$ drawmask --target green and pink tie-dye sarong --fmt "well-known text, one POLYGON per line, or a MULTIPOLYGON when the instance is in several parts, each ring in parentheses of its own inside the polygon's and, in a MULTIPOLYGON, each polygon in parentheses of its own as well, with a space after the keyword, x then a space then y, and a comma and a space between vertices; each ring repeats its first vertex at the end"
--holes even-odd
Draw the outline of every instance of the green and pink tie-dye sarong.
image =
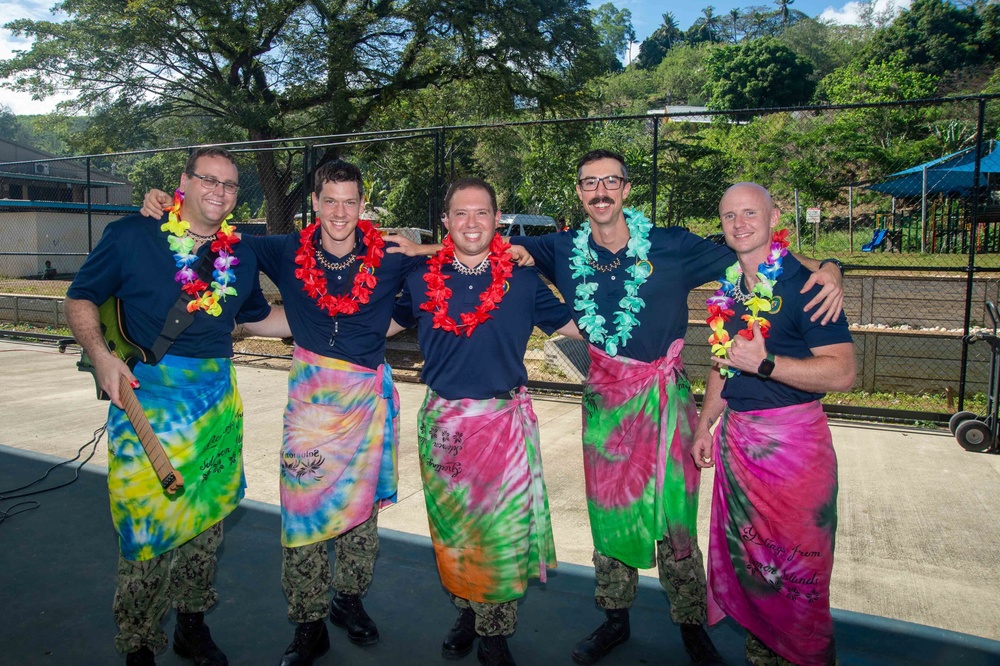
POLYGON ((750 412, 725 410, 715 435, 716 467, 708 564, 708 618, 713 625, 727 614, 777 654, 796 664, 822 666, 835 662, 829 595, 837 519, 837 462, 826 418, 818 401, 805 404, 750 412))
POLYGON ((221 521, 235 509, 245 492, 242 456, 243 417, 241 400, 236 388, 234 367, 228 358, 202 359, 167 355, 156 365, 137 364, 133 372, 141 385, 136 394, 169 459, 184 478, 184 490, 171 496, 165 493, 125 413, 112 404, 108 418, 108 479, 112 517, 118 534, 122 556, 131 561, 149 560, 181 545, 221 521))
POLYGON ((296 347, 289 376, 288 401, 284 416, 283 443, 281 452, 280 493, 282 521, 282 545, 297 547, 319 542, 339 535, 359 525, 369 518, 375 503, 385 506, 396 501, 398 479, 397 458, 399 397, 392 380, 390 367, 384 364, 373 370, 338 359, 327 357, 296 347))
POLYGON ((429 525, 441 580, 446 590, 459 597, 476 602, 502 603, 523 597, 529 576, 546 580, 546 569, 557 565, 541 462, 537 421, 527 392, 523 389, 513 399, 447 400, 429 390, 419 416, 418 435, 420 461, 429 525))
POLYGON ((584 467, 590 520, 595 550, 637 568, 652 568, 655 564, 655 543, 668 535, 672 542, 677 560, 688 557, 696 543, 697 504, 700 475, 688 452, 697 415, 688 380, 680 356, 684 341, 675 339, 664 358, 648 363, 620 356, 612 357, 590 344, 591 365, 584 392, 583 437, 584 467))

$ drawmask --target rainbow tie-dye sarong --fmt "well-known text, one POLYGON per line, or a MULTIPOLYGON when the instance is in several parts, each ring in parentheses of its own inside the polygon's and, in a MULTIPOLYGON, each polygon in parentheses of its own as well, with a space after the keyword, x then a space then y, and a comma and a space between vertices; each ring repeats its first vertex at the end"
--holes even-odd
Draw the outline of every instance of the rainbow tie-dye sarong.
POLYGON ((429 390, 419 415, 418 436, 421 470, 430 530, 442 583, 450 593, 467 600, 491 603, 511 602, 523 596, 530 576, 546 581, 546 569, 557 566, 545 484, 543 479, 537 422, 528 393, 522 388, 513 399, 447 400, 429 390))
POLYGON ((708 564, 708 619, 714 624, 728 615, 775 652, 791 662, 808 666, 834 664, 835 656, 829 597, 837 518, 837 464, 829 427, 819 402, 751 412, 724 411, 715 435, 716 467, 708 564))
POLYGON ((245 492, 242 456, 243 424, 242 401, 236 389, 235 370, 229 358, 203 359, 166 355, 156 366, 138 363, 133 372, 141 385, 136 394, 169 459, 185 480, 183 491, 171 496, 163 490, 145 452, 124 412, 112 404, 108 418, 109 464, 108 477, 112 517, 119 536, 122 556, 132 562, 151 559, 183 544, 220 521, 235 509, 245 492))
POLYGON ((697 415, 689 383, 680 356, 684 340, 673 341, 665 358, 649 363, 621 356, 611 357, 594 345, 589 345, 591 364, 583 396, 583 447, 586 488, 593 541, 597 551, 637 568, 649 568, 655 566, 655 543, 667 535, 671 539, 677 560, 688 557, 696 540, 697 503, 700 475, 688 451, 697 415))
POLYGON ((319 542, 341 534, 359 525, 369 518, 376 500, 383 506, 396 502, 398 479, 397 459, 399 396, 392 381, 391 368, 384 364, 373 370, 338 359, 327 358, 296 346, 289 375, 288 401, 284 415, 283 443, 281 453, 280 492, 282 523, 282 546, 297 547, 319 542))

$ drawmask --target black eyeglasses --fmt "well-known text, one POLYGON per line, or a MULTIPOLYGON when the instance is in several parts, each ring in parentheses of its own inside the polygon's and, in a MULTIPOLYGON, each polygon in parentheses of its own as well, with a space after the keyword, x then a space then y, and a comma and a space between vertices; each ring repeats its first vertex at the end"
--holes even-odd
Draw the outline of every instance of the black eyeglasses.
POLYGON ((606 189, 611 190, 616 190, 621 188, 626 181, 622 176, 611 175, 603 177, 587 177, 578 179, 578 183, 582 190, 587 191, 592 191, 596 190, 599 184, 603 182, 606 189))
POLYGON ((213 176, 203 176, 192 172, 188 172, 189 176, 199 179, 203 187, 209 191, 215 191, 218 186, 222 185, 224 192, 228 194, 237 194, 241 186, 236 183, 228 181, 221 181, 213 176))

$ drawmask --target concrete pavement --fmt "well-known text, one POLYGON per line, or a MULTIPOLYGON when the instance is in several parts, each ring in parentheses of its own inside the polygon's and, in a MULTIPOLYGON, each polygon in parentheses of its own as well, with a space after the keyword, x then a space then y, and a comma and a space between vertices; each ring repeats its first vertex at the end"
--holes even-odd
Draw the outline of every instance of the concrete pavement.
MULTIPOLYGON (((966 453, 947 432, 839 423, 832 428, 840 465, 839 529, 831 599, 836 608, 922 624, 1000 641, 1000 549, 1000 456, 966 453)), ((0 444, 62 458, 71 458, 105 420, 106 404, 95 401, 91 377, 76 371, 74 353, 60 354, 48 347, 0 342, 0 444)), ((541 428, 543 458, 559 561, 589 566, 591 549, 580 448, 581 417, 577 400, 541 397, 533 403, 541 428)), ((245 460, 250 498, 274 505, 278 502, 278 450, 286 387, 285 372, 240 365, 237 372, 245 410, 245 460)), ((416 414, 425 393, 422 385, 398 383, 402 401, 399 504, 384 511, 379 526, 418 535, 428 534, 416 454, 416 414)), ((699 525, 702 548, 706 548, 712 473, 703 475, 699 525)), ((102 444, 87 467, 106 472, 106 450, 102 444)))

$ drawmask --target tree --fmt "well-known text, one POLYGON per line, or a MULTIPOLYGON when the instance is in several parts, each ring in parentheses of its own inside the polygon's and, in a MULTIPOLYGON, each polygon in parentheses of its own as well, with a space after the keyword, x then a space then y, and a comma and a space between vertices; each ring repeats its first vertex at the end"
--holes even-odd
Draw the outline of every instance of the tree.
POLYGON ((706 61, 710 53, 718 47, 707 43, 693 45, 683 44, 671 50, 660 64, 655 71, 655 82, 664 103, 676 103, 698 105, 705 103, 704 89, 709 77, 706 61))
POLYGON ((685 37, 679 29, 675 17, 670 11, 662 15, 663 24, 641 43, 638 55, 636 59, 636 66, 643 69, 651 69, 655 67, 661 62, 668 51, 681 42, 685 37))
POLYGON ((778 6, 778 13, 781 19, 782 25, 786 27, 789 25, 789 20, 790 14, 789 5, 793 4, 795 0, 774 0, 776 5, 778 6))
POLYGON ((611 2, 601 5, 593 14, 593 24, 599 40, 605 72, 616 72, 622 69, 620 58, 627 53, 628 47, 636 38, 630 10, 626 9, 618 10, 611 2))
POLYGON ((720 47, 711 53, 707 61, 710 79, 705 86, 705 93, 710 99, 709 106, 718 109, 740 109, 791 106, 803 104, 809 100, 815 86, 809 79, 812 69, 812 63, 799 57, 790 49, 773 38, 764 38, 738 45, 720 47))
POLYGON ((978 64, 983 61, 983 49, 996 48, 989 44, 980 44, 976 37, 982 23, 974 7, 960 8, 944 0, 914 0, 909 9, 902 12, 889 27, 879 33, 878 38, 871 41, 867 57, 872 62, 886 62, 899 53, 904 54, 903 65, 923 73, 938 75, 944 72, 978 64))
POLYGON ((703 16, 696 20, 688 30, 685 35, 685 39, 691 43, 696 43, 705 42, 716 43, 722 41, 722 18, 714 13, 714 6, 711 5, 702 9, 703 16))
POLYGON ((818 81, 836 69, 847 65, 866 43, 865 33, 859 27, 838 25, 806 18, 785 29, 777 39, 794 51, 799 56, 812 62, 814 67, 813 80, 818 81))
MULTIPOLYGON (((152 0, 146 3, 123 0, 69 0, 58 6, 70 16, 64 23, 20 19, 4 26, 16 35, 35 39, 32 48, 0 63, 0 77, 12 80, 11 86, 43 97, 64 90, 76 95, 65 107, 99 114, 111 108, 138 127, 158 118, 193 116, 213 119, 236 139, 260 141, 300 135, 350 132, 363 129, 373 116, 406 93, 431 85, 478 78, 513 98, 530 98, 542 111, 578 101, 566 92, 579 90, 598 64, 591 17, 584 0, 513 0, 501 4, 463 0, 428 3, 401 3, 379 0, 350 3, 292 0, 152 0)), ((255 164, 266 194, 269 232, 287 232, 302 198, 297 166, 276 151, 257 151, 255 164)))

